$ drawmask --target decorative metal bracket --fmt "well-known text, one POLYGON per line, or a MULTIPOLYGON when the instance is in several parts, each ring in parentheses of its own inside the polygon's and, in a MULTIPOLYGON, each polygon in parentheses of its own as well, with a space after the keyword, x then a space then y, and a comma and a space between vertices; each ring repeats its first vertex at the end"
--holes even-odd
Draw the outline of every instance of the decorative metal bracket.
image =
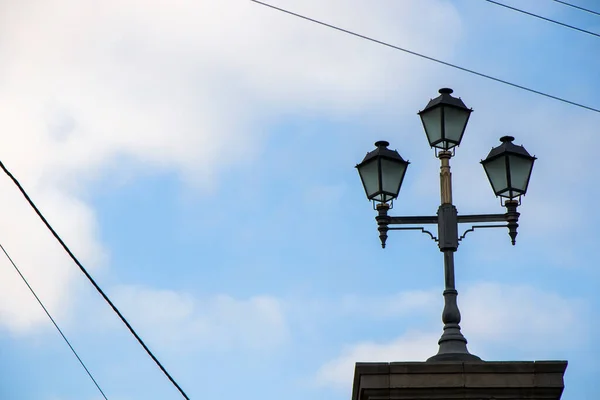
POLYGON ((482 228, 493 228, 506 227, 509 225, 475 225, 465 231, 458 239, 459 242, 462 241, 469 232, 474 232, 475 229, 482 228))
POLYGON ((433 240, 436 242, 438 242, 438 238, 434 236, 431 232, 427 230, 422 227, 396 227, 392 228, 388 228, 388 230, 421 230, 422 232, 423 233, 428 234, 431 238, 433 240))

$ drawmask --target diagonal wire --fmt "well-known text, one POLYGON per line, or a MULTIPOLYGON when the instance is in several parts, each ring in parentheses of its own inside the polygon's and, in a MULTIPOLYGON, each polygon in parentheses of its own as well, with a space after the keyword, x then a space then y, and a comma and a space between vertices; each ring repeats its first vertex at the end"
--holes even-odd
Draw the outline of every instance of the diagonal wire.
POLYGON ((521 13, 540 19, 571 29, 584 33, 600 38, 600 34, 583 29, 567 24, 548 18, 520 9, 501 3, 497 2, 493 0, 484 0, 490 3, 521 13))
POLYGON ((26 285, 44 311, 64 340, 83 368, 105 400, 108 400, 105 394, 83 361, 80 357, 56 322, 47 309, 43 303, 22 273, 8 253, 0 242, 0 248, 6 256, 14 268, 26 285))
POLYGON ((133 328, 127 320, 96 282, 93 278, 46 219, 16 178, 10 172, 0 160, 0 167, 14 183, 18 188, 29 204, 48 229, 63 248, 98 292, 114 311, 150 357, 163 373, 176 388, 185 399, 189 400, 188 396, 160 362, 133 328))
POLYGON ((595 11, 590 9, 585 8, 574 4, 559 0, 552 0, 554 1, 561 4, 577 9, 593 14, 600 16, 600 12, 595 11))
POLYGON ((491 80, 501 83, 523 90, 549 98, 594 112, 600 113, 600 109, 589 106, 566 99, 533 89, 482 73, 444 61, 382 41, 342 28, 278 7, 256 0, 249 0, 258 4, 314 23, 369 41, 431 61, 491 80))

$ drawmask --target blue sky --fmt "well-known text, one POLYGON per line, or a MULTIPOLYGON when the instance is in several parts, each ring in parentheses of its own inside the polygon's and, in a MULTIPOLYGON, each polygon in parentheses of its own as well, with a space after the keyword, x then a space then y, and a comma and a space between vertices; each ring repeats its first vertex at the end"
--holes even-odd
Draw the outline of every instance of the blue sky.
MULTIPOLYGON (((455 70, 278 13, 245 0, 199 1, 0 1, 0 158, 20 179, 44 213, 192 399, 210 397, 349 399, 355 361, 423 360, 436 353, 441 329, 442 256, 427 236, 412 232, 392 232, 385 250, 380 249, 374 216, 353 166, 382 138, 412 162, 393 213, 409 215, 435 214, 439 200, 438 165, 416 114, 441 87, 451 87, 474 112, 452 165, 455 203, 460 213, 503 212, 478 162, 508 133, 538 157, 527 196, 523 200, 517 245, 513 247, 505 230, 487 230, 468 235, 455 257, 463 330, 471 351, 486 360, 568 360, 564 400, 598 398, 598 321, 597 201, 595 137, 600 115, 455 70)), ((598 108, 600 39, 569 30, 480 1, 275 0, 271 3, 413 50, 598 108)), ((36 290, 111 400, 181 398, 35 217, 8 179, 0 179, 0 240, 36 290)), ((100 395, 9 264, 0 259, 0 397, 9 399, 96 400, 100 395)), ((547 0, 507 3, 599 33, 600 18, 547 0)), ((580 0, 577 4, 594 9, 596 2, 580 0)))

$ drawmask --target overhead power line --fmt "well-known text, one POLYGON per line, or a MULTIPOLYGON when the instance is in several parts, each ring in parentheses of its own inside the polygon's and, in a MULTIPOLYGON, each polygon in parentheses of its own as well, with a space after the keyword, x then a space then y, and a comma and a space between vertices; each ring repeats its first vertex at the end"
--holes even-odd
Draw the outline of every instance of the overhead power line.
POLYGON ((574 30, 594 36, 600 38, 600 34, 583 29, 567 24, 548 18, 520 9, 501 3, 497 2, 493 0, 484 0, 490 3, 521 13, 552 23, 574 30))
POLYGON ((100 287, 81 263, 46 219, 19 182, 10 172, 0 160, 0 167, 14 183, 41 220, 67 253, 98 292, 114 311, 150 357, 163 373, 176 388, 185 399, 189 400, 188 396, 160 362, 148 347, 123 315, 100 287))
POLYGON ((50 320, 62 337, 83 368, 105 400, 108 400, 105 394, 87 367, 56 322, 50 313, 36 293, 27 280, 3 246, 0 242, 0 248, 6 256, 16 271, 28 288, 50 320))
POLYGON ((497 82, 501 83, 523 90, 549 98, 594 112, 600 113, 600 109, 589 106, 560 97, 543 92, 498 78, 483 73, 441 60, 385 42, 327 23, 281 8, 256 0, 249 0, 255 3, 311 22, 375 43, 397 50, 440 64, 447 66, 497 82))
POLYGON ((559 0, 552 0, 554 1, 561 4, 577 9, 593 14, 600 16, 600 12, 595 11, 590 9, 584 8, 580 6, 574 4, 559 0))

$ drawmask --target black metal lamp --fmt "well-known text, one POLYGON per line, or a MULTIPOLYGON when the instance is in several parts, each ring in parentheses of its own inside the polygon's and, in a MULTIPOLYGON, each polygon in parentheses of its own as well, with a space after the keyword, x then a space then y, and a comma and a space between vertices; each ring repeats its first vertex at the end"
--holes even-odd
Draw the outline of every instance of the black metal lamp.
POLYGON ((397 151, 388 149, 389 143, 386 141, 379 141, 375 143, 376 149, 368 153, 360 164, 356 165, 368 199, 382 203, 386 203, 393 200, 398 196, 409 162, 404 160, 397 151))
POLYGON ((452 89, 439 89, 440 96, 430 101, 426 108, 419 112, 430 145, 436 148, 436 155, 440 162, 440 192, 441 202, 436 215, 418 216, 391 216, 387 214, 392 205, 387 203, 397 197, 408 165, 397 152, 388 149, 389 143, 384 141, 376 142, 377 149, 368 154, 357 167, 368 198, 378 202, 376 219, 381 245, 385 248, 389 230, 417 230, 429 235, 437 244, 444 257, 444 308, 442 313, 443 333, 439 341, 439 352, 427 361, 458 361, 481 362, 480 358, 469 353, 466 340, 460 329, 461 317, 457 302, 454 257, 460 243, 470 231, 487 228, 507 228, 513 246, 516 239, 520 214, 517 210, 520 203, 520 196, 526 193, 535 158, 522 147, 513 144, 514 137, 505 136, 500 139, 503 144, 492 149, 487 158, 481 161, 495 194, 503 198, 506 212, 497 214, 459 214, 452 200, 452 176, 449 163, 455 152, 447 150, 459 145, 472 110, 466 107, 462 101, 451 96, 452 89), (419 225, 437 225, 437 237, 430 231, 419 225), (462 224, 472 225, 459 236, 459 226, 462 224))
POLYGON ((511 200, 518 198, 526 193, 530 178, 534 162, 537 158, 530 155, 523 146, 518 146, 512 143, 515 137, 509 136, 504 136, 499 140, 503 143, 497 147, 492 149, 486 159, 481 161, 494 192, 498 196, 511 200))
POLYGON ((466 107, 462 100, 451 96, 454 90, 447 88, 443 88, 439 90, 440 96, 431 100, 425 108, 418 113, 422 121, 430 146, 443 150, 448 150, 459 145, 462 139, 470 114, 473 110, 466 107))

